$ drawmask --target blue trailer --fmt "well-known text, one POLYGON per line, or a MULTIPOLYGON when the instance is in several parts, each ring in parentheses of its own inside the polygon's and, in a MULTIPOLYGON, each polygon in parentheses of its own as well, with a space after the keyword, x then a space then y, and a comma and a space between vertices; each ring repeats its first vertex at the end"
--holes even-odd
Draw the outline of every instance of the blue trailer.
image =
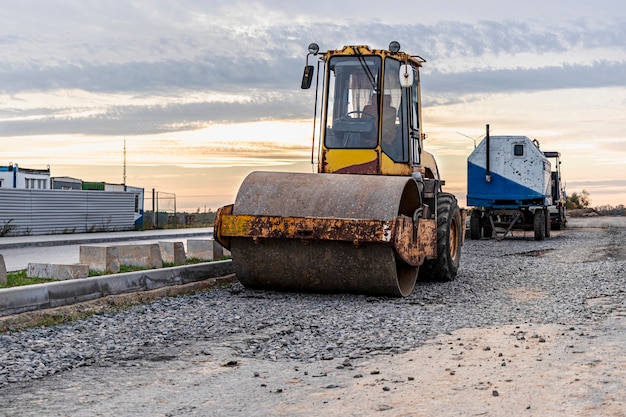
POLYGON ((467 205, 474 207, 470 216, 470 238, 477 239, 484 237, 495 237, 502 240, 511 230, 522 230, 533 231, 536 241, 549 237, 551 228, 560 229, 565 223, 565 197, 560 176, 560 154, 556 152, 542 152, 537 141, 524 136, 490 136, 487 125, 487 135, 468 157, 468 177, 467 205), (555 171, 548 158, 556 158, 555 171))

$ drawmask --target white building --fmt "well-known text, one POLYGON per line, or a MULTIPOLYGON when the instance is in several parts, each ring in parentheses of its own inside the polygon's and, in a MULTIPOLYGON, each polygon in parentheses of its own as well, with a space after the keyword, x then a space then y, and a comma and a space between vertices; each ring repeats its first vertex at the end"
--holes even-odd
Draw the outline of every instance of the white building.
POLYGON ((42 169, 27 169, 19 167, 17 164, 10 164, 7 166, 0 166, 0 188, 29 189, 50 189, 50 168, 42 169))

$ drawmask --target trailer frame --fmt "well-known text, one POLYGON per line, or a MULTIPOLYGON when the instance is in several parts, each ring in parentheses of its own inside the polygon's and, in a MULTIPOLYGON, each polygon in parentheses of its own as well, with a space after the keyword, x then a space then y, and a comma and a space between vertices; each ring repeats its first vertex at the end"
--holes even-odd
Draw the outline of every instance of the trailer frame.
POLYGON ((550 237, 550 206, 532 205, 534 206, 524 206, 514 209, 497 209, 489 207, 477 207, 472 210, 470 216, 470 235, 471 239, 476 240, 482 237, 493 238, 497 240, 502 240, 514 230, 533 231, 535 240, 543 240, 547 237, 550 237))

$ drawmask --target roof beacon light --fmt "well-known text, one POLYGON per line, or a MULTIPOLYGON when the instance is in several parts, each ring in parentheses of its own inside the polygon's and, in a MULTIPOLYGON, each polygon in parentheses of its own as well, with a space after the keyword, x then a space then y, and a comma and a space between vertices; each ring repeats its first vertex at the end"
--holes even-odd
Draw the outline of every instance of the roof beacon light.
POLYGON ((389 50, 393 53, 395 53, 399 52, 400 48, 400 46, 399 42, 395 41, 391 41, 389 45, 389 50))

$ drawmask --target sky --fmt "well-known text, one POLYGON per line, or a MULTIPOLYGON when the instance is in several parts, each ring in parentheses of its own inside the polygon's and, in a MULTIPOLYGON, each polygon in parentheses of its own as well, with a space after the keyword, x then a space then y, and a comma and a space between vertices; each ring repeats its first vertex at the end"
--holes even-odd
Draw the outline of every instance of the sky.
POLYGON ((291 0, 154 0, 150 1, 22 0, 1 8, 0 28, 0 165, 16 163, 25 168, 51 168, 51 176, 68 176, 90 181, 123 182, 146 189, 146 206, 150 210, 152 188, 165 197, 161 209, 171 203, 174 193, 177 211, 213 210, 234 200, 239 185, 251 170, 315 172, 310 160, 315 91, 299 89, 308 43, 317 42, 322 51, 358 43, 385 49, 391 40, 399 41, 403 50, 426 59, 421 78, 426 149, 435 155, 447 191, 454 193, 465 207, 467 158, 489 123, 491 135, 524 135, 538 140, 542 150, 561 152, 562 170, 568 193, 589 191, 592 206, 626 204, 626 8, 621 0, 520 1, 464 0, 415 1, 323 0, 302 3, 291 0))

